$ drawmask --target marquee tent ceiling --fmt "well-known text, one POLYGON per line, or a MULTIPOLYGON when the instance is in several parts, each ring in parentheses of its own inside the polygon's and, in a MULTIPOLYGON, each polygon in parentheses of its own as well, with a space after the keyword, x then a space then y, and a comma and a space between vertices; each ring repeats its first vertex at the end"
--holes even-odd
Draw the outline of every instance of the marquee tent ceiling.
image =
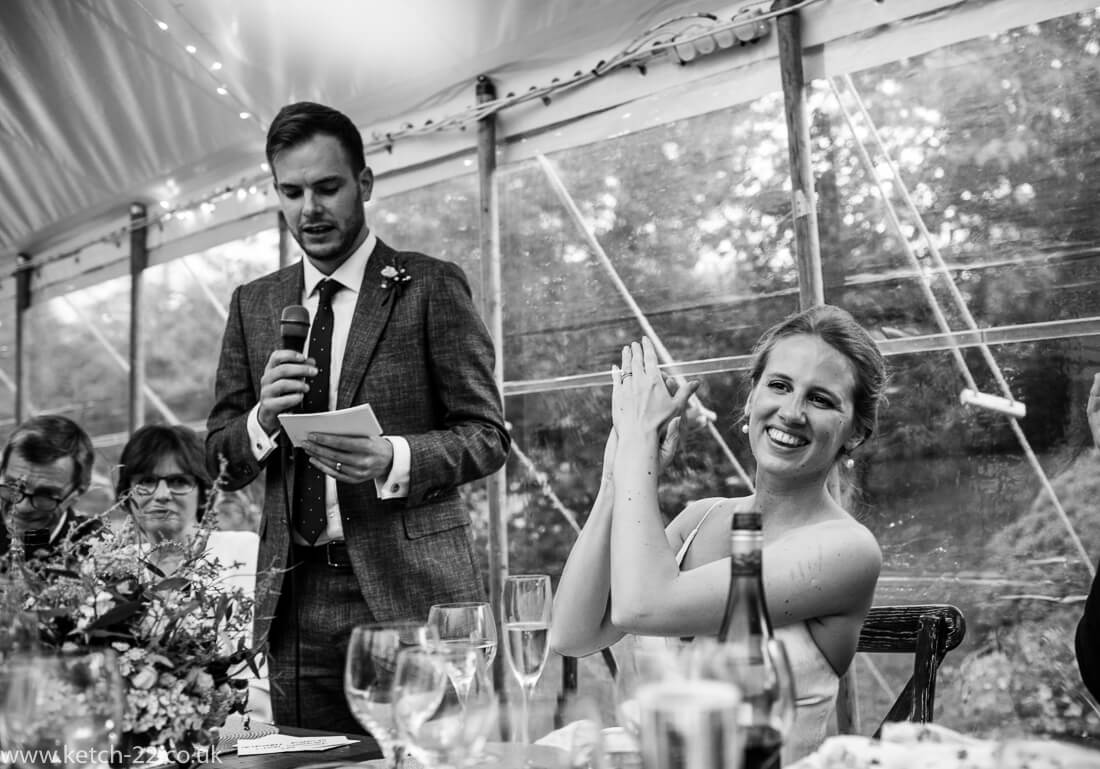
MULTIPOLYGON (((302 98, 339 106, 365 128, 405 115, 473 103, 475 78, 482 73, 526 86, 525 74, 623 40, 690 5, 679 0, 221 0, 5 0, 0 25, 0 254, 10 258, 15 252, 35 250, 64 231, 104 216, 117 217, 134 200, 157 202, 243 169, 259 170, 266 126, 281 105, 302 98)), ((695 0, 693 12, 709 5, 695 0)))
MULTIPOLYGON (((590 68, 662 21, 710 11, 726 19, 745 8, 768 8, 769 2, 704 0, 155 0, 4 0, 0 23, 0 298, 10 295, 17 253, 39 258, 125 222, 130 202, 173 207, 232 178, 263 178, 263 140, 268 122, 282 104, 303 98, 343 108, 370 136, 455 114, 474 105, 476 77, 490 74, 500 93, 520 93, 590 68)), ((820 71, 824 41, 840 41, 831 57, 846 68, 905 55, 906 46, 871 38, 901 19, 933 20, 938 32, 921 31, 927 41, 910 47, 913 53, 947 43, 950 35, 981 34, 989 23, 958 20, 992 11, 1015 18, 1065 13, 1089 5, 1088 0, 847 0, 802 0, 808 73, 820 71)), ((606 77, 585 92, 597 96, 556 98, 553 107, 533 105, 545 127, 632 98, 630 88, 681 94, 680 80, 707 72, 705 61, 689 75, 672 60, 658 72, 629 80, 606 77)), ((763 45, 735 56, 768 64, 769 88, 778 87, 774 34, 763 45)), ((751 98, 742 82, 736 89, 723 80, 711 90, 727 100, 751 98)), ((402 146, 390 156, 379 150, 381 163, 416 165, 402 146)), ((522 124, 523 109, 506 113, 522 124)), ((465 133, 463 147, 473 146, 473 132, 465 133)))

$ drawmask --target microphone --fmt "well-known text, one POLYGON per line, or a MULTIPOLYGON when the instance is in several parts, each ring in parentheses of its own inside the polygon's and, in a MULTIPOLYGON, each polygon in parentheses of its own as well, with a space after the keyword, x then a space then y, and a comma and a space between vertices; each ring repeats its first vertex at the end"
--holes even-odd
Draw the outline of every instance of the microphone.
POLYGON ((280 331, 283 348, 300 352, 304 351, 309 331, 310 319, 308 311, 303 305, 290 305, 283 309, 280 320, 280 331))

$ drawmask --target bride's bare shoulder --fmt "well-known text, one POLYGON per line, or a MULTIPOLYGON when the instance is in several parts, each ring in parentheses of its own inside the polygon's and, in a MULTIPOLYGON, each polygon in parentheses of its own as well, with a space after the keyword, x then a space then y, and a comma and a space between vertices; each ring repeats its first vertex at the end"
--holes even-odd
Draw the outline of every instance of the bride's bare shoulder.
POLYGON ((867 527, 848 514, 843 516, 833 517, 794 528, 783 534, 784 544, 798 547, 806 543, 815 542, 818 547, 828 550, 840 549, 847 553, 858 553, 877 560, 881 560, 881 551, 874 535, 867 527))

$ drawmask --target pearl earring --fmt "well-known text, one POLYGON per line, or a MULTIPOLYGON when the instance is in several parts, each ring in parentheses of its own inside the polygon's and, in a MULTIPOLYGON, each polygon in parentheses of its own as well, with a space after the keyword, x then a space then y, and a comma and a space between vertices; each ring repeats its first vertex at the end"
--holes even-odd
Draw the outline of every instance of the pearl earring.
POLYGON ((845 468, 849 470, 853 468, 855 463, 853 457, 847 456, 843 461, 845 468))
POLYGON ((748 423, 743 423, 740 428, 742 433, 747 434, 748 434, 749 431, 749 427, 748 423))

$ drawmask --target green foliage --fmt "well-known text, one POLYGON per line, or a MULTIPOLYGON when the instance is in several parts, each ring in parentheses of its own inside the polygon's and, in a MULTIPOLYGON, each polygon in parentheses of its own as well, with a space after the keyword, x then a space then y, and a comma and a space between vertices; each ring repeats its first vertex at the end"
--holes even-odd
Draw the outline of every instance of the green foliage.
MULTIPOLYGON (((575 535, 567 515, 583 523, 598 485, 608 418, 608 387, 563 388, 554 379, 605 371, 644 327, 615 283, 621 281, 674 360, 687 362, 747 354, 761 331, 798 304, 785 124, 780 93, 746 104, 556 153, 550 159, 607 255, 594 251, 534 162, 504 167, 498 173, 504 314, 504 373, 509 382, 551 381, 541 392, 508 397, 506 408, 518 453, 508 463, 508 542, 512 570, 559 573, 575 535)), ((1094 209, 1100 194, 1100 29, 1092 12, 986 36, 853 74, 855 84, 916 206, 909 212, 888 184, 903 230, 895 233, 874 179, 884 171, 866 168, 832 93, 817 83, 810 99, 826 300, 845 306, 879 339, 905 339, 943 331, 904 247, 909 244, 950 329, 964 329, 967 315, 953 304, 953 284, 979 328, 1096 317, 1100 301, 1100 224, 1094 209), (914 214, 929 231, 948 273, 939 270, 914 214)), ((997 392, 998 384, 979 348, 958 351, 925 351, 893 357, 890 400, 875 437, 858 452, 851 490, 853 511, 877 534, 887 559, 879 600, 952 601, 963 607, 971 627, 965 645, 947 658, 939 702, 945 723, 1066 735, 1095 732, 1095 714, 1078 699, 1066 638, 1080 604, 1060 602, 1087 589, 1087 574, 1004 416, 960 407, 961 357, 981 391, 997 392), (1017 593, 1057 599, 1010 598, 1017 593)), ((188 260, 201 282, 173 264, 151 270, 145 287, 149 386, 184 421, 202 420, 207 413, 222 322, 206 290, 225 300, 233 285, 275 267, 273 231, 188 260)), ((1054 486, 1089 554, 1100 553, 1096 457, 1070 458, 1082 442, 1086 384, 1100 358, 1095 337, 1046 339, 991 348, 1000 372, 1029 413, 1019 424, 1042 466, 1060 475, 1054 486)), ((128 283, 123 279, 72 296, 86 322, 59 300, 34 308, 29 329, 31 398, 36 407, 69 413, 97 436, 126 430, 126 377, 90 332, 88 322, 123 356, 128 344, 128 283)), ((384 240, 456 261, 466 270, 478 301, 483 297, 476 178, 471 174, 372 202, 367 216, 384 240)), ((699 495, 744 493, 737 474, 711 432, 690 426, 679 459, 662 483, 662 508, 669 517, 699 495)), ((706 376, 698 396, 719 415, 715 430, 743 467, 753 470, 735 423, 746 393, 740 371, 706 376)), ((479 553, 487 553, 488 525, 483 484, 466 489, 479 553)), ((3 319, 0 355, 12 327, 3 319)))

